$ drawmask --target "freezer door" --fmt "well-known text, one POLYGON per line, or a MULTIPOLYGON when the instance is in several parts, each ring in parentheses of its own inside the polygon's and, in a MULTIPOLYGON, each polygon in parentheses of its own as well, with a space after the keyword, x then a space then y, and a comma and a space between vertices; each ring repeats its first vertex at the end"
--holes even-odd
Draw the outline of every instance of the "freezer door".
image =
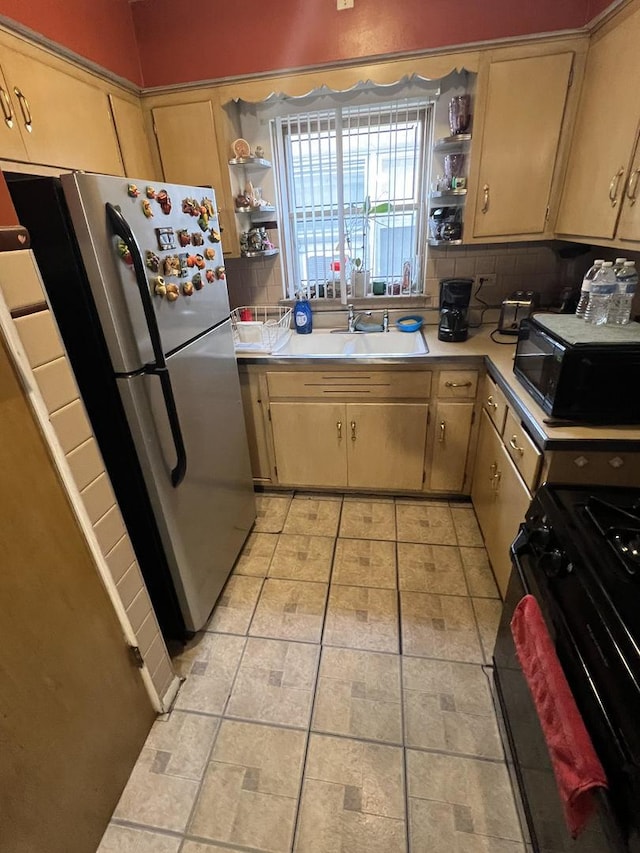
POLYGON ((105 203, 117 206, 133 232, 143 260, 164 352, 169 353, 227 318, 230 312, 225 278, 215 277, 224 264, 220 242, 215 242, 219 226, 217 215, 192 215, 182 209, 195 211, 206 200, 216 212, 215 194, 211 189, 168 184, 159 185, 143 179, 132 180, 107 176, 74 173, 61 176, 61 181, 92 292, 107 342, 115 373, 133 372, 154 359, 140 294, 133 269, 122 257, 106 213, 105 203), (180 296, 174 301, 154 294, 158 276, 179 288, 180 296), (175 259, 179 266, 165 272, 166 259, 175 259), (157 200, 162 192, 170 200, 170 208, 157 200), (184 295, 184 287, 192 284, 193 295, 184 295), (147 191, 155 193, 155 198, 147 198, 147 191), (144 215, 144 203, 152 216, 144 215), (191 241, 182 247, 180 240, 191 241))
POLYGON ((237 368, 229 320, 168 358, 168 366, 186 451, 187 465, 185 478, 176 489, 171 484, 171 471, 176 463, 176 456, 158 377, 144 375, 119 379, 119 386, 141 462, 187 627, 191 631, 199 630, 206 622, 255 519, 255 505, 237 368))

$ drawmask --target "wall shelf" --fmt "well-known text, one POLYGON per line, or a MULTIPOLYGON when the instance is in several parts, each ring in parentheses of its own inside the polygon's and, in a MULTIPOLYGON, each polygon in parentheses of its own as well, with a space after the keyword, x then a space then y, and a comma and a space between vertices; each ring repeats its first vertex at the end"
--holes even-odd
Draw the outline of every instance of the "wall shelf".
POLYGON ((466 188, 464 189, 455 189, 440 191, 431 192, 430 197, 433 198, 441 198, 451 196, 457 196, 455 197, 464 196, 468 193, 466 188))
POLYGON ((245 258, 253 258, 274 256, 279 254, 279 250, 276 246, 272 249, 261 250, 253 251, 241 252, 241 256, 245 258))
POLYGON ((450 240, 430 240, 428 241, 428 245, 433 247, 452 246, 457 246, 462 245, 463 242, 462 239, 450 240))
POLYGON ((271 168, 272 166, 271 162, 263 158, 251 157, 245 157, 241 158, 235 158, 229 159, 228 164, 231 166, 237 166, 250 167, 252 166, 262 168, 271 168))
POLYGON ((443 138, 436 140, 433 146, 433 150, 442 150, 451 149, 471 141, 472 137, 471 133, 460 134, 443 138))

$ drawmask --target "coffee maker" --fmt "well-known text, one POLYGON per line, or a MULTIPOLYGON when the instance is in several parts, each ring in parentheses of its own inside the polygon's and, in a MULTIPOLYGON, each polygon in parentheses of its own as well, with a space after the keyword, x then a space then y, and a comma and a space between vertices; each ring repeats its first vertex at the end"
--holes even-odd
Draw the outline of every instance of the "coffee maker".
POLYGON ((473 283, 473 279, 465 278, 448 278, 440 281, 440 318, 438 330, 438 341, 461 342, 466 340, 468 335, 468 311, 473 283))

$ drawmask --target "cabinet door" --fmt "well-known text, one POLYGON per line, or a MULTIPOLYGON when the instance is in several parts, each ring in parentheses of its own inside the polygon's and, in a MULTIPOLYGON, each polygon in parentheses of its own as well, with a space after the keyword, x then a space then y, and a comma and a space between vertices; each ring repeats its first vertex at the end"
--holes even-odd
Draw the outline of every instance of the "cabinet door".
POLYGON ((348 485, 358 488, 413 490, 422 490, 428 409, 428 404, 382 403, 378 404, 350 404, 346 405, 347 423, 346 442, 348 446, 348 485))
POLYGON ((17 104, 0 68, 0 107, 2 111, 0 126, 0 157, 18 161, 27 159, 27 152, 19 128, 20 115, 16 113, 17 104))
POLYGON ((157 107, 152 110, 154 127, 160 153, 165 180, 173 183, 219 187, 221 174, 212 108, 209 100, 194 103, 157 107))
POLYGON ((601 36, 595 36, 589 50, 586 68, 556 229, 560 233, 590 237, 610 238, 614 236, 626 172, 640 110, 640 88, 636 84, 640 71, 640 53, 637 46, 640 33, 640 11, 627 17, 620 25, 601 36), (617 189, 615 205, 609 197, 617 189))
POLYGON ((260 375, 253 373, 249 373, 241 368, 239 372, 240 384, 252 472, 254 480, 271 480, 271 468, 269 458, 267 432, 265 426, 261 393, 260 388, 260 375))
POLYGON ((480 424, 471 492, 472 500, 476 515, 487 546, 494 536, 497 509, 496 504, 496 478, 501 441, 500 437, 494 428, 487 413, 483 410, 480 416, 480 424))
POLYGON ((483 131, 473 235, 477 237, 536 234, 545 232, 548 205, 573 56, 572 52, 495 62, 490 66, 488 92, 483 131))
POLYGON ((622 202, 616 236, 619 240, 640 242, 640 124, 637 129, 633 160, 622 191, 624 195, 622 202))
POLYGON ((516 535, 531 501, 531 496, 518 473, 504 446, 500 445, 498 449, 498 467, 495 485, 494 519, 491 538, 485 543, 499 589, 504 599, 511 571, 510 546, 516 535))
POLYGON ((347 486, 347 448, 348 436, 345 418, 345 405, 341 403, 306 403, 271 403, 270 407, 278 481, 282 485, 341 487, 347 486))
POLYGON ((149 142, 144 124, 142 111, 140 105, 110 93, 109 98, 126 176, 133 178, 145 178, 153 181, 158 178, 151 156, 149 142))
POLYGON ((16 118, 30 162, 118 175, 124 174, 107 95, 97 87, 25 55, 5 49, 2 53, 2 64, 15 108, 16 118))
POLYGON ((437 402, 435 416, 435 436, 430 477, 430 489, 451 492, 462 492, 464 481, 469 441, 474 408, 474 403, 437 402))

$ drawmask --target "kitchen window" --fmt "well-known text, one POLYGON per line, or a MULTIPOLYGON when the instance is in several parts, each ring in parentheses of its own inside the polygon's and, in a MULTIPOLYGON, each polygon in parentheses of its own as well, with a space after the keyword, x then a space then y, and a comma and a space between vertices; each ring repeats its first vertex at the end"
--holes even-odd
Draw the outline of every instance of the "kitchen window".
POLYGON ((422 293, 427 210, 426 191, 432 120, 432 100, 409 98, 381 103, 379 93, 375 104, 342 105, 278 116, 272 123, 281 226, 280 237, 286 275, 285 296, 293 299, 298 292, 311 299, 347 299, 376 295, 403 296, 422 293))

